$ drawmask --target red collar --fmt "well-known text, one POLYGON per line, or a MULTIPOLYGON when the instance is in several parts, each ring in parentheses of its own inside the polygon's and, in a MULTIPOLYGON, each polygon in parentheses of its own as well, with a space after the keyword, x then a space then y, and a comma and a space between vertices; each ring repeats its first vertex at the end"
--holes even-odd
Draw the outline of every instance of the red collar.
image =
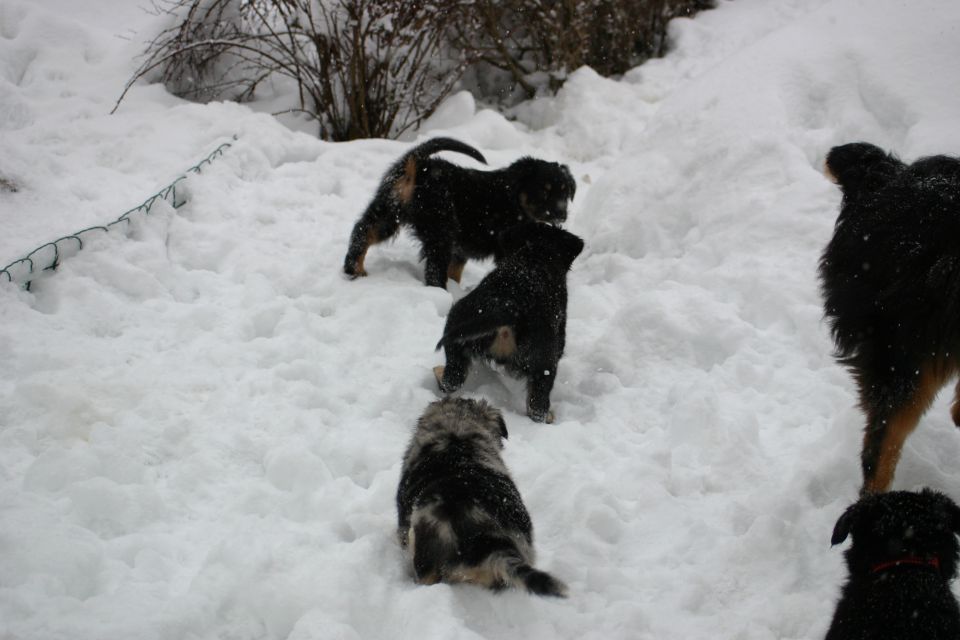
POLYGON ((930 567, 939 570, 940 566, 940 559, 936 556, 926 558, 915 556, 907 556, 897 559, 875 564, 871 568, 871 573, 878 573, 887 569, 904 565, 910 565, 930 567))

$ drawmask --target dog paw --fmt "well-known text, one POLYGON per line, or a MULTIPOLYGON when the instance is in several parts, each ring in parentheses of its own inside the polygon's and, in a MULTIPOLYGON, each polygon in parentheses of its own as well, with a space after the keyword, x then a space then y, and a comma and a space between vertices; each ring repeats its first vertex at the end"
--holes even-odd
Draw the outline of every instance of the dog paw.
POLYGON ((433 371, 439 390, 445 394, 449 394, 457 390, 458 387, 453 386, 445 383, 443 379, 445 368, 444 366, 437 366, 433 368, 433 371))
POLYGON ((355 279, 359 277, 364 277, 368 275, 364 268, 358 265, 345 265, 343 271, 346 276, 351 280, 355 279))
POLYGON ((551 410, 543 412, 528 410, 528 415, 534 422, 550 424, 553 424, 555 420, 555 413, 551 410))

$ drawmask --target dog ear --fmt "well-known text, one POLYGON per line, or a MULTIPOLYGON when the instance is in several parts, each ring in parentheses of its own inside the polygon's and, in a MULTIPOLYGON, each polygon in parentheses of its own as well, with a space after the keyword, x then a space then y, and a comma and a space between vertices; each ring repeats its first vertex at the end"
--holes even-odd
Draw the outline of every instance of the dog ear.
POLYGON ((876 188, 905 166, 897 157, 867 142, 859 142, 845 144, 833 147, 828 153, 825 160, 825 168, 829 176, 841 186, 845 193, 849 189, 856 191, 865 186, 876 188))
POLYGON ((583 240, 579 237, 569 232, 565 232, 563 243, 564 252, 568 255, 571 263, 582 251, 585 245, 583 240))
POLYGON ((497 423, 499 428, 501 439, 508 439, 508 433, 504 418, 503 418, 502 414, 497 416, 497 423))
POLYGON ((565 182, 569 193, 569 199, 573 201, 576 191, 576 182, 571 173, 569 169, 566 165, 560 165, 561 171, 564 177, 565 182))
POLYGON ((956 535, 960 535, 960 507, 949 498, 947 496, 943 496, 948 515, 950 528, 956 535))
POLYGON ((846 509, 837 521, 834 528, 831 539, 831 545, 835 546, 845 541, 860 514, 860 507, 859 503, 855 503, 846 509))

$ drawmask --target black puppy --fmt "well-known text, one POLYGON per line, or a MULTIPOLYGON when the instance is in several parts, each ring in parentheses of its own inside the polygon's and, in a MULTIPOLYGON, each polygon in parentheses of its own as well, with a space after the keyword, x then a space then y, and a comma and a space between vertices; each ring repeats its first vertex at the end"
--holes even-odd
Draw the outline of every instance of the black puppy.
POLYGON ((549 396, 556 377, 558 363, 564 351, 567 301, 566 274, 584 246, 583 240, 568 232, 545 224, 522 223, 503 233, 501 239, 503 258, 475 289, 454 304, 448 316, 442 337, 437 348, 444 347, 446 366, 433 369, 442 392, 449 393, 459 389, 465 381, 472 358, 489 359, 503 365, 513 374, 527 378, 528 397, 527 413, 536 422, 553 422, 549 396))
POLYGON ((536 220, 559 224, 567 218, 567 202, 575 196, 576 184, 568 168, 561 164, 525 157, 500 170, 486 171, 465 168, 430 156, 441 151, 456 151, 486 164, 482 153, 470 146, 451 138, 436 138, 419 145, 400 158, 386 173, 374 198, 353 228, 343 270, 350 277, 365 276, 364 260, 368 247, 394 236, 402 225, 410 226, 421 244, 421 257, 425 262, 425 280, 427 285, 445 288, 448 278, 459 282, 466 260, 499 257, 498 233, 523 220, 536 220))
MULTIPOLYGON (((926 157, 909 166, 870 143, 852 143, 833 148, 826 158, 826 171, 842 188, 843 198, 833 237, 822 255, 819 268, 826 315, 829 319, 839 361, 851 370, 859 389, 860 404, 867 417, 861 461, 864 481, 862 493, 885 491, 890 487, 903 444, 939 391, 960 368, 960 159, 943 156, 926 157)), ((953 402, 952 418, 960 427, 960 401, 953 402)))
POLYGON ((832 537, 832 545, 839 544, 852 534, 852 546, 845 553, 849 575, 825 640, 903 640, 907 639, 942 640, 960 638, 960 608, 950 589, 950 581, 956 577, 958 554, 956 534, 960 533, 960 508, 944 494, 925 488, 921 493, 901 491, 867 496, 847 509, 837 522, 832 537))
POLYGON ((533 568, 534 555, 530 517, 500 455, 507 432, 501 413, 483 401, 447 398, 430 404, 418 422, 415 433, 405 453, 397 497, 399 541, 410 557, 417 582, 423 584, 466 582, 496 590, 511 587, 524 588, 531 593, 562 597, 566 595, 566 586, 551 575, 533 568))

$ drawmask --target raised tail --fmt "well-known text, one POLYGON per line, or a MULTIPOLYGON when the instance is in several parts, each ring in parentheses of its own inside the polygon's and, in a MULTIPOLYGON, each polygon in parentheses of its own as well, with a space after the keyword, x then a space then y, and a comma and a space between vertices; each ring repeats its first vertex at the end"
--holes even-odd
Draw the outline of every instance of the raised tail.
POLYGON ((401 158, 400 163, 405 163, 407 159, 412 158, 419 160, 442 151, 450 151, 464 154, 473 158, 483 164, 487 164, 486 159, 479 150, 465 143, 449 137, 437 137, 429 140, 408 151, 403 158, 401 158))
POLYGON ((395 199, 404 205, 409 204, 412 200, 414 195, 418 165, 424 159, 435 153, 443 151, 451 151, 461 153, 471 157, 486 165, 486 160, 482 153, 473 147, 457 140, 445 137, 439 137, 427 141, 410 150, 396 162, 388 173, 387 183, 392 190, 395 199))

